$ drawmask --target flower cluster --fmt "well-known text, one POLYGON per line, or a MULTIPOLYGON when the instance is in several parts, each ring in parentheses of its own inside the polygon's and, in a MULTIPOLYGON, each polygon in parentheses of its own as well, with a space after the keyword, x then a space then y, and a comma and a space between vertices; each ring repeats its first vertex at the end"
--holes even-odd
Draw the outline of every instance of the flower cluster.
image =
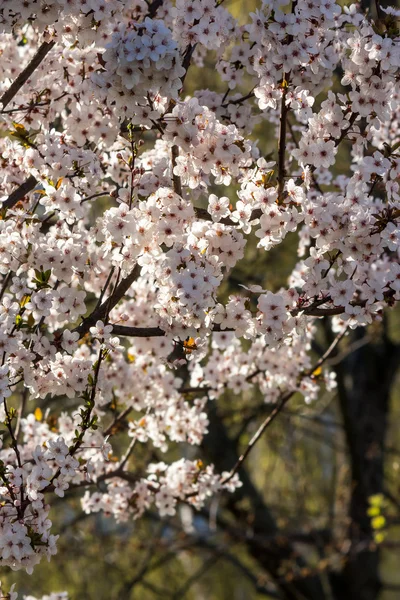
POLYGON ((133 24, 128 28, 124 25, 113 36, 101 58, 105 68, 93 76, 94 82, 100 87, 100 92, 107 103, 117 107, 119 114, 125 113, 129 119, 142 125, 149 124, 160 116, 166 109, 170 100, 177 98, 178 92, 182 85, 181 79, 186 72, 181 62, 177 43, 173 40, 171 31, 159 20, 154 20, 147 17, 143 22, 133 24))
MULTIPOLYGON (((47 594, 43 596, 39 599, 31 595, 24 595, 22 600, 68 600, 68 592, 62 592, 56 593, 52 592, 51 594, 47 595, 47 594)), ((0 581, 0 589, 1 597, 10 600, 17 600, 19 595, 15 590, 15 584, 12 585, 10 589, 6 592, 0 581)))
POLYGON ((219 122, 214 113, 207 106, 201 106, 196 97, 185 102, 177 104, 170 114, 164 116, 167 122, 165 139, 176 145, 182 150, 176 161, 173 171, 175 175, 181 178, 182 184, 196 190, 200 186, 205 187, 209 180, 209 174, 213 175, 216 184, 230 185, 232 178, 240 177, 240 170, 250 166, 256 150, 249 141, 244 139, 233 124, 225 125, 219 122))
POLYGON ((80 3, 81 6, 72 5, 68 0, 34 0, 27 2, 20 0, 13 1, 12 5, 6 0, 1 0, 0 5, 0 21, 1 31, 9 32, 28 23, 36 30, 52 29, 63 41, 71 43, 75 42, 77 38, 86 43, 91 43, 96 36, 101 34, 104 26, 123 10, 123 3, 118 0, 86 0, 80 3))
POLYGON ((155 504, 161 516, 173 516, 176 511, 176 505, 179 500, 185 500, 193 506, 198 508, 202 506, 207 498, 224 489, 232 491, 241 484, 236 476, 225 484, 224 479, 228 473, 224 473, 220 476, 215 475, 211 466, 205 467, 201 461, 191 461, 182 459, 170 465, 163 463, 150 464, 148 468, 148 477, 135 484, 133 490, 122 480, 116 479, 108 489, 108 494, 92 493, 86 492, 82 502, 84 511, 88 513, 101 511, 111 512, 117 520, 125 520, 131 515, 138 519, 152 504, 155 504))
POLYGON ((177 0, 175 7, 172 9, 171 14, 174 18, 173 28, 175 37, 179 42, 182 47, 193 46, 200 44, 209 50, 218 49, 227 43, 235 32, 236 24, 230 13, 217 3, 207 0, 177 0))

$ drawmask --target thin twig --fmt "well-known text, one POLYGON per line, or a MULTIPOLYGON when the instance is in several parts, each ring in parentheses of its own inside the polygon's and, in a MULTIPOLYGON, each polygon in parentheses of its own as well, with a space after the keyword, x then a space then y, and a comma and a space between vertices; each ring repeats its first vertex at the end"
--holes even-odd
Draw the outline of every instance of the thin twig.
MULTIPOLYGON (((267 428, 275 419, 282 410, 291 397, 295 394, 297 390, 293 390, 287 392, 282 395, 277 404, 269 415, 265 419, 251 439, 246 448, 239 458, 236 463, 227 476, 223 479, 222 483, 225 484, 230 481, 239 469, 267 428)), ((337 335, 335 339, 326 351, 314 365, 314 366, 303 374, 303 377, 308 377, 314 373, 327 359, 336 347, 346 333, 347 329, 346 327, 344 330, 337 335)))
POLYGON ((112 266, 112 267, 106 281, 104 286, 101 291, 98 302, 97 303, 95 309, 96 310, 102 303, 104 295, 110 283, 112 277, 115 270, 115 266, 112 266))
POLYGON ((110 193, 108 192, 99 192, 91 195, 82 199, 80 202, 80 204, 82 204, 90 200, 100 197, 105 197, 110 196, 110 193))
POLYGON ((225 98, 226 100, 226 94, 222 100, 222 102, 221 107, 226 108, 230 105, 236 105, 241 104, 247 100, 254 97, 255 95, 253 90, 251 90, 248 94, 235 100, 231 100, 225 103, 224 102, 225 98))
POLYGON ((132 407, 128 407, 118 415, 117 415, 109 426, 105 429, 103 433, 104 437, 105 437, 111 433, 116 425, 122 421, 133 409, 132 407))
POLYGON ((121 460, 118 467, 122 472, 124 468, 124 467, 128 461, 131 455, 137 440, 135 436, 131 441, 130 445, 129 446, 121 460))

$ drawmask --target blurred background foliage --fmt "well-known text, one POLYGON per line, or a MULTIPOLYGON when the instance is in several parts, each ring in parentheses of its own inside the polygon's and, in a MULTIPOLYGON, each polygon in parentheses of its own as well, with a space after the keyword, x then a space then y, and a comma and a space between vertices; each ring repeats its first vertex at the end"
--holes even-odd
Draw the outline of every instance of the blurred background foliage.
MULTIPOLYGON (((76 491, 67 501, 56 499, 51 514, 55 531, 59 532, 58 554, 48 563, 43 562, 32 574, 1 572, 1 579, 9 584, 16 582, 20 594, 41 595, 52 591, 67 590, 72 600, 151 600, 156 598, 198 600, 254 600, 279 597, 271 578, 249 549, 256 513, 245 494, 232 509, 225 498, 216 498, 201 514, 191 515, 189 507, 183 506, 176 517, 162 521, 152 512, 140 521, 118 524, 103 514, 83 515, 80 506, 80 494, 76 491)), ((331 570, 344 569, 351 489, 351 468, 337 392, 325 393, 314 404, 306 405, 301 397, 295 397, 259 442, 246 466, 249 476, 277 525, 283 547, 289 536, 293 543, 293 555, 281 567, 281 577, 288 581, 305 576, 294 563, 299 552, 306 557, 308 569, 317 574, 324 595, 319 600, 337 600, 327 574, 331 570)), ((397 373, 390 386, 390 406, 385 441, 383 494, 371 501, 371 519, 375 518, 376 542, 380 549, 379 573, 383 586, 378 595, 369 597, 379 600, 395 600, 400 598, 400 573, 398 567, 400 555, 400 432, 400 398, 397 373)), ((289 234, 283 244, 267 253, 256 248, 256 240, 249 240, 244 257, 231 273, 221 293, 222 298, 240 291, 239 283, 258 284, 274 291, 284 285, 298 259, 296 234, 289 234)), ((227 395, 218 402, 217 412, 231 438, 235 438, 243 449, 265 415, 266 408, 256 391, 238 396, 227 395)), ((187 94, 204 87, 224 93, 227 89, 213 68, 213 56, 208 56, 204 68, 192 67, 185 84, 187 94)), ((392 344, 400 344, 400 311, 392 310, 384 321, 368 328, 364 342, 388 335, 392 344)), ((253 135, 264 155, 276 156, 277 143, 274 128, 264 121, 255 128, 253 135)), ((224 4, 243 24, 258 4, 257 0, 225 0, 224 4)), ((139 448, 132 460, 133 470, 144 461, 165 459, 158 451, 139 448)), ((339 173, 346 172, 350 163, 348 143, 342 143, 335 170, 339 173)), ((198 449, 184 448, 185 457, 198 456, 198 449)), ((316 341, 324 348, 325 340, 322 328, 316 341)), ((173 448, 167 457, 179 457, 180 448, 173 448)), ((227 450, 222 438, 218 451, 222 456, 227 450)), ((363 600, 368 597, 355 594, 343 597, 363 600)), ((301 600, 309 597, 298 592, 292 597, 301 600)), ((245 80, 240 91, 245 94, 249 91, 245 80)), ((229 194, 234 202, 236 192, 233 188, 229 194)), ((208 438, 203 448, 206 461, 208 438)))

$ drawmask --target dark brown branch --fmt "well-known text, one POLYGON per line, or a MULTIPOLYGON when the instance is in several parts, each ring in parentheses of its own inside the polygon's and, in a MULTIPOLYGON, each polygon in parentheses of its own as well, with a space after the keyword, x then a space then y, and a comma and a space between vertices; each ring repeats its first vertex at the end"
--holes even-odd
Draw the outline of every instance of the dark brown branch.
POLYGON ((83 198, 80 202, 80 204, 82 204, 93 199, 101 197, 111 197, 111 194, 108 192, 105 191, 101 192, 95 193, 87 197, 83 198))
POLYGON ((149 4, 148 12, 147 16, 152 19, 155 17, 158 10, 162 5, 163 4, 163 0, 152 0, 154 1, 149 4))
MULTIPOLYGON (((312 316, 319 317, 339 315, 345 312, 346 308, 342 306, 335 306, 327 308, 319 308, 319 306, 332 302, 331 297, 327 296, 328 297, 317 300, 308 306, 306 307, 301 307, 290 311, 291 315, 295 316, 301 313, 308 316, 312 316)), ((365 307, 366 301, 359 300, 357 301, 350 302, 350 305, 353 306, 365 307)))
MULTIPOLYGON (((193 45, 189 44, 185 52, 182 64, 183 68, 187 71, 190 65, 192 56, 194 51, 196 47, 196 44, 193 45)), ((186 72, 182 79, 182 85, 186 76, 186 72)))
POLYGON ((352 127, 359 115, 358 113, 352 113, 352 114, 349 120, 349 124, 347 128, 343 130, 340 136, 340 137, 335 140, 335 146, 337 147, 343 140, 351 129, 352 127))
POLYGON ((173 145, 171 149, 172 161, 172 175, 173 185, 175 193, 182 197, 182 188, 181 181, 180 177, 174 174, 174 167, 175 167, 177 163, 177 159, 179 156, 179 149, 177 145, 173 145))
POLYGON ((10 195, 1 205, 2 208, 11 208, 17 204, 21 200, 30 192, 34 189, 38 182, 35 177, 31 175, 27 180, 23 183, 13 192, 10 195))
MULTIPOLYGON (((113 325, 113 333, 118 336, 137 337, 158 337, 165 336, 167 332, 158 327, 135 327, 120 325, 113 325)), ((296 309, 290 312, 294 316, 301 312, 305 315, 309 316, 320 317, 339 315, 345 312, 346 308, 342 306, 336 306, 329 308, 318 308, 318 303, 325 304, 331 300, 327 298, 314 303, 307 308, 296 309)), ((217 324, 215 324, 212 330, 215 332, 227 331, 228 332, 233 330, 229 328, 223 329, 217 324)), ((365 306, 366 302, 365 301, 351 302, 351 306, 365 306)), ((249 378, 253 378, 256 374, 252 374, 249 378)))
POLYGON ((0 104, 2 104, 2 110, 4 110, 9 103, 15 96, 31 76, 54 46, 56 42, 52 41, 50 42, 43 42, 42 44, 30 62, 27 66, 18 76, 7 91, 0 97, 0 104))
POLYGON ((6 290, 8 285, 11 278, 12 273, 10 270, 5 277, 4 277, 0 291, 0 301, 3 296, 6 290))
POLYGON ((305 315, 310 316, 320 317, 331 316, 339 315, 344 313, 346 309, 342 306, 336 306, 338 307, 326 308, 318 309, 318 308, 307 310, 307 308, 304 312, 305 315))
POLYGON ((141 337, 156 337, 165 336, 165 332, 161 328, 157 327, 133 327, 125 326, 113 325, 113 334, 118 336, 141 337))
POLYGON ((379 0, 375 0, 375 6, 378 20, 383 20, 385 16, 385 13, 383 12, 379 2, 379 0))
POLYGON ((72 331, 80 333, 79 334, 81 338, 89 331, 90 327, 94 326, 98 320, 104 320, 110 312, 124 296, 134 281, 136 281, 140 274, 141 269, 139 265, 136 265, 128 276, 118 284, 111 295, 87 317, 83 319, 82 323, 72 331))
MULTIPOLYGON (((168 333, 158 327, 134 327, 117 325, 113 325, 113 334, 118 336, 137 337, 160 337, 164 336, 168 333)), ((215 324, 212 330, 215 332, 227 331, 228 332, 233 330, 229 328, 223 329, 222 330, 219 324, 215 324)))
POLYGON ((38 102, 31 101, 25 105, 22 104, 15 108, 0 111, 2 115, 3 114, 11 114, 19 112, 25 112, 29 114, 36 109, 48 106, 53 102, 55 102, 71 94, 68 92, 63 92, 61 95, 55 98, 50 98, 46 100, 42 101, 36 101, 38 102))
POLYGON ((241 104, 247 100, 254 97, 255 95, 253 91, 251 91, 246 95, 235 100, 228 101, 220 105, 224 108, 226 108, 230 105, 236 105, 241 104))
MULTIPOLYGON (((53 41, 49 42, 43 42, 38 50, 27 66, 18 76, 5 93, 1 96, 0 101, 3 111, 31 76, 54 46, 56 42, 53 41)), ((27 194, 34 189, 37 184, 37 180, 31 175, 25 182, 6 199, 2 206, 7 208, 11 208, 27 194)))
MULTIPOLYGON (((282 93, 280 115, 280 120, 278 144, 278 175, 277 173, 278 187, 277 191, 278 195, 278 203, 283 203, 283 195, 286 171, 285 166, 286 142, 288 113, 289 109, 286 103, 286 99, 290 81, 291 71, 287 72, 284 72, 282 83, 282 93)), ((293 0, 291 7, 291 13, 294 14, 297 6, 297 0, 293 0)), ((289 45, 293 42, 294 36, 289 34, 286 39, 286 44, 289 45)))
POLYGON ((283 202, 283 193, 285 181, 285 173, 286 175, 285 164, 286 141, 287 123, 288 107, 286 104, 286 98, 288 89, 290 73, 288 74, 285 73, 284 80, 282 83, 283 88, 281 101, 280 122, 278 145, 278 202, 283 202))

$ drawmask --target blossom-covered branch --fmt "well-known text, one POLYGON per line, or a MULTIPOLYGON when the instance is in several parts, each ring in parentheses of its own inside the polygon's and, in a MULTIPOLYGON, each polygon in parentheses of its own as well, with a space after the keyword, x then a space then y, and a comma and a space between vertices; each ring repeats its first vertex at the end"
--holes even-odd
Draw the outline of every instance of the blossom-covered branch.
POLYGON ((153 506, 161 518, 175 515, 179 502, 201 511, 211 496, 238 492, 240 468, 264 432, 296 392, 312 403, 337 384, 326 360, 346 331, 374 323, 400 299, 399 233, 400 208, 399 51, 398 12, 380 8, 379 34, 372 17, 355 4, 345 8, 333 0, 319 2, 266 0, 241 25, 222 2, 177 0, 130 3, 120 0, 40 3, 15 0, 11 9, 0 2, 0 166, 2 171, 0 237, 0 419, 5 425, 0 444, 0 565, 31 572, 41 559, 57 552, 57 536, 48 517, 55 495, 63 502, 71 490, 82 491, 81 508, 86 514, 103 511, 121 521, 140 518, 153 506), (239 459, 228 471, 198 459, 222 396, 243 394, 244 402, 255 392, 271 410, 239 459), (250 269, 249 281, 237 275, 245 263, 277 251, 288 237, 298 247, 285 285, 275 286, 269 271, 250 269), (329 350, 314 364, 311 355, 322 320, 338 335, 329 350), (224 86, 207 90, 191 69, 211 62, 224 86), (274 138, 271 155, 263 156, 256 126, 266 128, 274 138), (188 444, 194 446, 191 460, 178 452, 188 444), (338 161, 339 148, 349 160, 338 161))

